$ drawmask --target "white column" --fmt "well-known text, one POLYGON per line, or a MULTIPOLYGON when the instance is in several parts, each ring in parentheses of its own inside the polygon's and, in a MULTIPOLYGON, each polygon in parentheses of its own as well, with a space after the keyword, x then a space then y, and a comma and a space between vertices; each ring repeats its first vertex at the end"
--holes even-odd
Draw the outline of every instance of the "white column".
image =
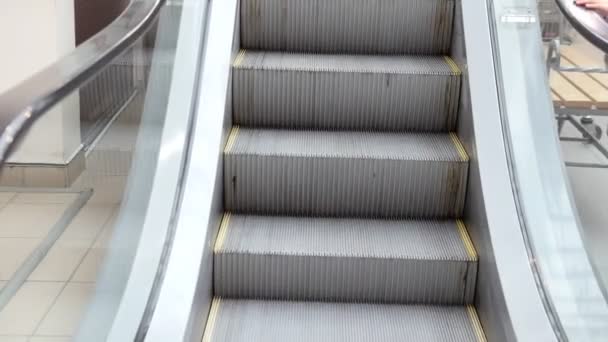
MULTIPOLYGON (((75 45, 74 4, 73 0, 14 0, 10 1, 0 1, 0 94, 73 50, 75 45)), ((67 164, 80 148, 80 123, 78 92, 60 102, 33 126, 19 147, 7 161, 11 163, 38 164, 67 164)))

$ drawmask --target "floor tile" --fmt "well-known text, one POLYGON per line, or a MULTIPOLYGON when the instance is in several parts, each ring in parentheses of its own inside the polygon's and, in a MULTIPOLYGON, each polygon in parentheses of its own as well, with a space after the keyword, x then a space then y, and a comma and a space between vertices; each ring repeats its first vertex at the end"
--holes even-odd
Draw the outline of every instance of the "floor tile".
POLYGON ((105 224, 107 224, 112 214, 116 207, 114 206, 92 205, 88 204, 82 208, 74 219, 66 229, 59 239, 61 241, 85 241, 92 244, 94 239, 96 238, 105 224))
POLYGON ((0 238, 0 280, 10 280, 14 273, 22 264, 30 254, 38 245, 41 241, 38 239, 4 238, 0 238))
POLYGON ((70 336, 74 334, 77 328, 89 302, 94 292, 95 284, 89 283, 68 283, 57 299, 55 303, 43 320, 35 333, 41 335, 51 335, 70 336))
POLYGON ((0 342, 28 342, 28 336, 0 336, 0 342))
POLYGON ((114 205, 119 204, 122 200, 123 194, 126 187, 127 180, 127 176, 107 176, 83 175, 75 182, 74 188, 90 188, 94 189, 93 196, 89 199, 88 203, 93 204, 105 204, 114 205))
POLYGON ((0 206, 1 206, 11 200, 15 195, 15 193, 9 192, 0 192, 0 206))
POLYGON ((78 194, 76 193, 67 193, 53 192, 35 193, 24 192, 17 194, 13 201, 14 203, 29 204, 67 204, 73 202, 77 198, 78 194))
POLYGON ((34 271, 30 276, 28 280, 43 281, 68 281, 76 269, 83 259, 88 249, 89 245, 78 241, 64 241, 58 240, 53 246, 34 271))
POLYGON ((104 137, 98 143, 95 149, 91 154, 93 154, 98 151, 133 151, 136 144, 137 136, 139 125, 120 123, 122 124, 114 124, 111 129, 109 129, 104 137))
POLYGON ((11 203, 0 211, 0 221, 2 224, 0 227, 0 237, 25 238, 42 238, 46 236, 48 232, 60 218, 68 206, 67 204, 23 204, 11 203))
POLYGON ((73 276, 72 281, 81 282, 95 282, 97 278, 98 272, 103 262, 107 249, 103 248, 91 248, 78 268, 73 276))
POLYGON ((68 337, 60 337, 42 336, 34 336, 30 338, 28 342, 70 342, 72 338, 68 337))
POLYGON ((53 282, 27 282, 26 281, 0 314, 0 335, 32 335, 37 326, 48 311, 63 287, 65 283, 53 282))
POLYGON ((98 248, 106 248, 110 244, 111 240, 116 224, 119 213, 117 209, 108 221, 99 235, 95 241, 93 247, 98 248))

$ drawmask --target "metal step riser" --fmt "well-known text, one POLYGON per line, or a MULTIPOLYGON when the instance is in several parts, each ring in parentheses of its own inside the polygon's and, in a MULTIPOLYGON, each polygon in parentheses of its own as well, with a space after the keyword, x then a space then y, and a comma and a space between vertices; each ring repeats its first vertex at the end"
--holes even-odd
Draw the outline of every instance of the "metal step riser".
POLYGON ((305 215, 351 217, 408 218, 456 218, 462 216, 468 169, 468 162, 445 162, 423 161, 325 158, 313 157, 286 157, 237 154, 224 154, 224 190, 226 210, 241 213, 276 215, 305 215))
POLYGON ((246 300, 236 300, 215 298, 211 310, 211 315, 203 341, 208 342, 249 342, 253 341, 276 342, 288 341, 293 342, 334 342, 338 341, 359 342, 380 341, 459 342, 486 341, 474 307, 444 306, 357 304, 344 304, 317 302, 262 301, 246 300))
POLYGON ((372 130, 393 131, 407 130, 437 132, 442 131, 450 131, 455 130, 460 90, 460 75, 421 75, 351 72, 320 72, 288 70, 270 70, 235 68, 233 76, 233 119, 235 124, 253 127, 372 130))
POLYGON ((214 256, 214 294, 226 298, 336 301, 416 304, 430 304, 459 305, 471 303, 473 298, 471 289, 475 286, 474 275, 477 267, 475 262, 457 261, 379 259, 360 257, 299 256, 291 255, 264 255, 240 253, 219 253, 214 256))
POLYGON ((381 1, 359 0, 308 1, 292 0, 243 0, 241 4, 241 46, 252 49, 328 53, 435 54, 443 54, 449 52, 454 11, 454 0, 385 0, 381 1))

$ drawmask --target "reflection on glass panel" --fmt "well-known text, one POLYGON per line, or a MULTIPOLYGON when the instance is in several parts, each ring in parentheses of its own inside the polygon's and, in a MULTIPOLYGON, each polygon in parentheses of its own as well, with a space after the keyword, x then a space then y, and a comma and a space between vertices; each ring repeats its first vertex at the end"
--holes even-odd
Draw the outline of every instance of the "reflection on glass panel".
MULTIPOLYGON (((181 8, 174 6, 164 6, 156 20, 160 25, 151 25, 147 32, 78 89, 61 100, 40 119, 22 140, 22 144, 9 159, 9 166, 0 170, 0 336, 9 336, 17 340, 44 337, 89 341, 104 340, 111 328, 130 274, 141 235, 159 154, 169 95, 181 8), (48 146, 56 139, 72 147, 64 164, 46 164, 29 150, 43 136, 48 146), (56 124, 64 130, 55 135, 48 130, 56 124), (18 163, 27 156, 29 163, 18 163)), ((47 157, 49 148, 38 154, 47 157)))
POLYGON ((604 53, 591 44, 576 32, 571 32, 569 41, 551 40, 546 43, 547 63, 550 67, 550 82, 557 119, 562 151, 565 160, 574 198, 581 222, 581 229, 590 256, 603 283, 608 284, 608 216, 604 200, 608 193, 608 76, 604 53))
MULTIPOLYGON (((597 177, 607 171, 601 163, 606 163, 599 142, 604 139, 598 129, 607 124, 601 118, 602 99, 608 95, 608 89, 601 79, 607 75, 563 69, 591 66, 603 66, 603 56, 588 45, 563 19, 553 1, 539 0, 499 0, 489 2, 495 21, 495 50, 500 79, 501 107, 507 140, 510 144, 510 158, 520 212, 530 249, 531 264, 538 271, 540 291, 544 294, 549 315, 553 317, 556 333, 572 341, 603 341, 608 333, 608 312, 601 275, 602 261, 607 259, 594 252, 594 243, 601 244, 599 235, 591 237, 586 212, 593 210, 588 205, 601 205, 604 185, 608 183, 597 177), (560 67, 554 65, 548 78, 549 64, 556 64, 557 58, 547 62, 548 53, 553 57, 559 56, 560 67), (557 137, 558 131, 562 139, 559 147, 557 137)), ((608 222, 605 218, 595 222, 608 222)))

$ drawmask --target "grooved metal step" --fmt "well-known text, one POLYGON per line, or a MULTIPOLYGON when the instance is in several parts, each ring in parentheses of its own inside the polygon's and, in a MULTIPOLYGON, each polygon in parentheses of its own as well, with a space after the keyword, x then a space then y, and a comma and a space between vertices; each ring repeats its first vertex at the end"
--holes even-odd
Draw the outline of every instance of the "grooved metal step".
POLYGON ((460 89, 460 70, 450 58, 441 56, 384 56, 362 55, 329 55, 247 51, 242 50, 233 63, 233 124, 254 127, 285 128, 341 129, 396 131, 451 131, 455 129, 460 89))
POLYGON ((459 221, 372 220, 361 219, 308 218, 237 215, 225 214, 214 250, 214 292, 217 296, 229 298, 339 301, 358 302, 459 305, 472 303, 477 273, 477 256, 463 224, 459 221))
POLYGON ((329 53, 440 54, 449 52, 451 41, 455 0, 384 0, 380 1, 360 0, 305 1, 295 0, 243 0, 241 4, 241 43, 244 48, 267 50, 292 51, 309 51, 329 53))
POLYGON ((300 342, 334 342, 338 341, 359 342, 401 342, 405 341, 428 342, 486 342, 475 308, 468 306, 420 306, 327 303, 313 302, 287 302, 244 300, 233 300, 214 298, 202 342, 283 342, 287 341, 300 342))
POLYGON ((463 209, 468 167, 468 158, 455 134, 397 133, 303 131, 238 128, 233 128, 224 152, 224 187, 225 207, 227 211, 242 213, 276 215, 297 215, 409 218, 460 218, 463 209))

